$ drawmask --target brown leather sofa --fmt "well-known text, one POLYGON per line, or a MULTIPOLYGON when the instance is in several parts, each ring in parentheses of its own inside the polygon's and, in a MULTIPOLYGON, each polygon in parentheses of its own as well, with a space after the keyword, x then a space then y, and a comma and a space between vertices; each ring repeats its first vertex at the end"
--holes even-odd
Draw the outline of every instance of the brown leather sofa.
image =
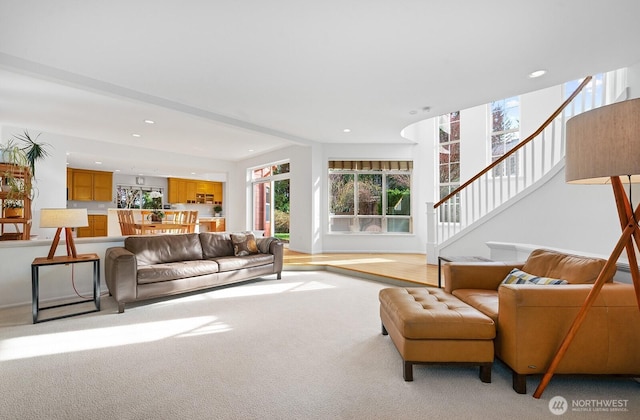
POLYGON ((236 256, 231 234, 208 232, 169 235, 131 236, 126 238, 123 247, 112 247, 107 249, 105 255, 105 272, 106 282, 110 293, 118 303, 119 313, 124 312, 125 304, 138 301, 214 287, 243 281, 275 273, 280 280, 283 263, 283 243, 274 237, 261 237, 255 238, 257 249, 248 255, 236 256))
MULTIPOLYGON (((566 254, 548 250, 534 250, 525 263, 472 262, 468 263, 445 263, 443 269, 446 283, 445 290, 493 319, 497 326, 494 346, 496 356, 513 370, 513 389, 519 393, 526 393, 526 375, 545 373, 557 350, 583 304, 605 262, 601 259, 566 254), (532 275, 567 280, 567 285, 500 284, 514 267, 532 275)), ((614 374, 640 376, 640 311, 635 296, 633 285, 614 282, 608 278, 568 350, 556 370, 555 374, 614 374)))

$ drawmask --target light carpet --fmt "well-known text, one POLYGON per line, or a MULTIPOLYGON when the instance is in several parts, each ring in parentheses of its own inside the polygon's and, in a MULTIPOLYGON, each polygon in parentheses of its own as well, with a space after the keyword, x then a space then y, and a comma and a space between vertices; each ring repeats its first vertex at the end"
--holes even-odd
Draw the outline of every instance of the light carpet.
POLYGON ((561 418, 637 418, 640 413, 639 384, 630 378, 555 376, 540 400, 531 397, 540 377, 529 378, 527 395, 517 395, 511 388, 511 374, 501 362, 494 363, 492 384, 481 383, 476 367, 448 365, 414 366, 414 382, 403 381, 401 359, 390 338, 380 334, 378 291, 390 285, 324 271, 310 272, 284 272, 282 280, 268 279, 129 307, 120 315, 113 299, 105 296, 101 312, 31 325, 29 306, 0 310, 0 419, 434 419, 559 418, 548 409, 551 397, 562 396, 571 404, 575 401, 627 400, 625 412, 568 411, 561 418))

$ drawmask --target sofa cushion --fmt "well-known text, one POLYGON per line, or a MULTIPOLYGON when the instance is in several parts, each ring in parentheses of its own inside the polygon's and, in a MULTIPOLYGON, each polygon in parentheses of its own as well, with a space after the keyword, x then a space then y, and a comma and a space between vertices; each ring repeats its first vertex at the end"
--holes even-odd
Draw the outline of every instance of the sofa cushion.
POLYGON ((501 284, 538 284, 542 285, 544 284, 559 285, 569 283, 565 280, 562 280, 544 277, 534 276, 521 270, 514 268, 510 272, 504 279, 501 284))
POLYGON ((233 246, 235 256, 244 256, 251 255, 259 253, 255 237, 252 233, 246 232, 241 233, 232 233, 231 238, 233 246))
POLYGON ((138 284, 146 284, 179 279, 200 276, 210 274, 217 273, 219 268, 218 264, 214 261, 210 260, 194 260, 190 261, 184 261, 143 266, 138 268, 137 275, 137 280, 138 284))
MULTIPOLYGON (((540 277, 546 277, 567 280, 569 284, 594 283, 606 263, 604 259, 567 254, 545 249, 537 249, 532 252, 522 268, 522 271, 540 277)), ((613 281, 613 274, 606 279, 607 283, 613 281)))
POLYGON ((475 308, 493 320, 497 325, 498 319, 499 304, 498 295, 498 291, 486 289, 455 289, 452 294, 461 301, 475 308))
POLYGON ((189 234, 156 235, 152 236, 130 236, 125 239, 124 246, 127 250, 135 254, 138 266, 193 260, 199 260, 203 259, 202 250, 198 234, 194 233, 189 234))
POLYGON ((218 232, 204 232, 199 234, 204 258, 208 259, 221 256, 233 256, 234 254, 233 246, 231 240, 230 234, 218 232))
POLYGON ((242 257, 218 257, 214 259, 218 264, 220 272, 232 271, 247 268, 265 265, 274 263, 275 259, 274 254, 256 254, 242 257))

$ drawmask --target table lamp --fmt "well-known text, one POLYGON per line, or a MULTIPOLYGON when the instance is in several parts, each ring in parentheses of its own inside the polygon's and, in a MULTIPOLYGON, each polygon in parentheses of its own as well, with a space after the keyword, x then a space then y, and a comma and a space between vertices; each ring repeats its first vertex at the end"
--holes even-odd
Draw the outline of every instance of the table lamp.
POLYGON ((87 209, 46 208, 41 210, 40 217, 40 228, 57 228, 47 259, 53 259, 57 247, 59 242, 62 229, 65 229, 65 239, 67 251, 67 256, 77 258, 77 254, 72 234, 71 228, 82 227, 88 226, 88 222, 87 209))
POLYGON ((640 273, 633 240, 640 249, 640 229, 638 225, 640 218, 640 204, 635 211, 622 183, 640 183, 640 98, 600 107, 575 116, 566 122, 566 140, 565 175, 567 183, 586 184, 600 184, 611 183, 621 227, 623 231, 617 244, 598 277, 578 314, 533 396, 539 399, 601 289, 607 278, 614 274, 622 251, 626 249, 637 302, 640 310, 640 273))

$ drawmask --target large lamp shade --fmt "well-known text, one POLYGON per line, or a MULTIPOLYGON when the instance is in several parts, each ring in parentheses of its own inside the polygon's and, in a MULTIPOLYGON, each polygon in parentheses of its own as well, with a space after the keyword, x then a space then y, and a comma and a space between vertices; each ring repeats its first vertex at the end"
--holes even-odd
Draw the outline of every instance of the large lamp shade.
POLYGON ((71 230, 71 228, 82 227, 88 226, 88 217, 86 208, 78 209, 54 208, 42 208, 40 214, 40 228, 57 228, 57 230, 48 255, 47 259, 53 259, 62 231, 64 228, 66 241, 67 257, 77 258, 77 254, 71 230))
POLYGON ((640 98, 608 105, 585 112, 569 119, 566 125, 566 162, 565 173, 566 181, 570 183, 597 184, 602 184, 610 182, 610 176, 622 176, 624 181, 628 175, 632 175, 632 182, 640 182, 640 98))
POLYGON ((43 208, 40 213, 40 227, 45 228, 67 228, 84 227, 88 226, 88 217, 86 208, 78 209, 54 208, 43 208))

